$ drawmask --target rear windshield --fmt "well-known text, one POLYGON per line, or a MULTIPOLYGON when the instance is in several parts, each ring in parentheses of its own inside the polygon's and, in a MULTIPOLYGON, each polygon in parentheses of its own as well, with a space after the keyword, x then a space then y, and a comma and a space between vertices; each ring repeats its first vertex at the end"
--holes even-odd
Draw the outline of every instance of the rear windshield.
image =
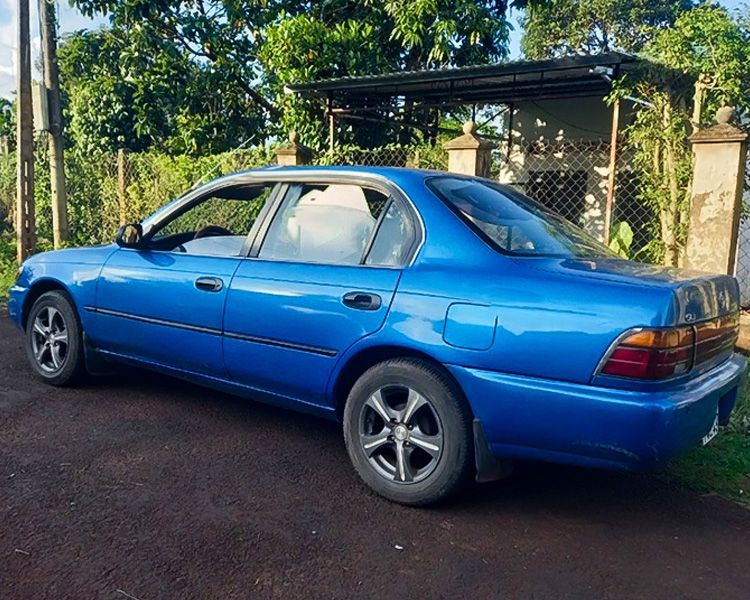
POLYGON ((428 187, 445 202, 482 238, 501 252, 521 256, 549 256, 597 258, 618 256, 605 246, 578 227, 538 203, 508 187, 485 180, 443 176, 431 178, 427 182, 428 187))

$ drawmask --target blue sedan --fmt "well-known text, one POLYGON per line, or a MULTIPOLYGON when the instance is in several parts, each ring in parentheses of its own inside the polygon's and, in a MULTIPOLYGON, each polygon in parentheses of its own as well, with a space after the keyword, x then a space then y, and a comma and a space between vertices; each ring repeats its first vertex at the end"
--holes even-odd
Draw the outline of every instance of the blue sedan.
POLYGON ((418 170, 332 167, 262 169, 226 176, 185 194, 141 222, 120 227, 115 244, 42 253, 25 261, 10 295, 9 312, 24 334, 27 355, 35 374, 52 385, 69 385, 114 363, 129 363, 190 380, 209 387, 342 421, 346 447, 357 474, 376 492, 395 502, 421 506, 444 498, 472 478, 482 481, 503 477, 514 459, 533 459, 612 469, 654 469, 683 451, 709 441, 734 408, 746 363, 732 351, 738 334, 739 286, 734 278, 640 264, 620 259, 586 233, 513 189, 482 179, 418 170))

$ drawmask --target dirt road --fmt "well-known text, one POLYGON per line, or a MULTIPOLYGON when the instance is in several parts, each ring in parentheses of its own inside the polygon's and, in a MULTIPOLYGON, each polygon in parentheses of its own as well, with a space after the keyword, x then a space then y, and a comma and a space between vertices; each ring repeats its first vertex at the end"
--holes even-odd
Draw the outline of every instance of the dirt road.
POLYGON ((136 370, 101 379, 81 389, 52 389, 37 382, 27 367, 19 336, 6 317, 0 319, 0 599, 84 599, 377 598, 721 598, 750 598, 750 512, 724 501, 671 488, 654 477, 529 465, 505 482, 472 488, 449 505, 436 509, 409 509, 390 504, 368 493, 349 467, 338 425, 256 404, 136 370))

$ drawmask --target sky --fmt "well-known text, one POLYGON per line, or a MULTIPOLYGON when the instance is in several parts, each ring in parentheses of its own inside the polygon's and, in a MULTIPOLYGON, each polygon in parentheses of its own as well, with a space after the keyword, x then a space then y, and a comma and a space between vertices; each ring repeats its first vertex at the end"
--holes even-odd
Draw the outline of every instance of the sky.
MULTIPOLYGON (((15 23, 17 0, 0 0, 0 96, 10 98, 15 87, 15 48, 17 44, 15 23)), ((60 28, 60 35, 80 29, 94 29, 107 22, 105 18, 101 17, 90 19, 84 16, 76 9, 69 6, 67 0, 59 0, 58 5, 60 28)), ((40 37, 38 29, 38 22, 37 1, 31 0, 31 12, 32 64, 37 65, 40 45, 40 37)), ((517 25, 517 14, 511 14, 511 21, 515 28, 511 36, 511 58, 518 58, 520 54, 519 44, 520 32, 517 25)), ((731 10, 736 9, 750 0, 722 0, 721 4, 731 10)))
MULTIPOLYGON (((15 49, 17 45, 16 16, 18 0, 0 0, 0 96, 10 98, 15 87, 16 67, 16 54, 15 49)), ((106 23, 106 19, 100 17, 93 20, 82 15, 77 9, 71 8, 66 0, 58 0, 60 32, 65 33, 85 28, 89 29, 96 28, 101 24, 106 23)), ((30 0, 31 12, 30 16, 32 49, 32 64, 36 65, 38 61, 40 41, 37 0, 30 0)))

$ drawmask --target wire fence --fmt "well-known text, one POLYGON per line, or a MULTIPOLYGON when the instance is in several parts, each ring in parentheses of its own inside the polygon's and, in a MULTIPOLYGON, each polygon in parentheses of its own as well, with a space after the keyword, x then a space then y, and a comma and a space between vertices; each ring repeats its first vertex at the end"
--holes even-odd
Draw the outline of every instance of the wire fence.
MULTIPOLYGON (((246 149, 208 157, 170 156, 155 152, 106 154, 96 157, 66 154, 69 217, 73 243, 95 243, 110 240, 119 223, 138 220, 198 184, 228 173, 276 163, 275 148, 268 147, 246 149)), ((602 240, 604 231, 604 213, 607 200, 609 144, 605 142, 560 142, 544 143, 537 141, 515 145, 510 153, 499 149, 492 154, 491 172, 493 178, 511 184, 602 240)), ((447 152, 440 146, 412 146, 391 145, 369 149, 342 145, 332 151, 317 154, 312 161, 315 165, 350 164, 354 165, 411 167, 444 171, 447 167, 447 152)), ((653 239, 654 214, 638 200, 638 176, 629 169, 628 155, 620 153, 613 208, 612 223, 627 221, 633 232, 631 255, 638 255, 653 239)), ((51 237, 51 212, 49 208, 49 184, 44 178, 48 168, 43 147, 37 154, 37 178, 36 193, 38 238, 43 241, 51 237)), ((13 156, 7 155, 0 160, 0 216, 11 222, 15 189, 13 156)))
POLYGON ((607 204, 611 201, 610 225, 625 222, 632 233, 632 239, 628 245, 628 255, 648 259, 648 251, 654 239, 655 213, 640 200, 638 174, 631 168, 631 154, 622 148, 617 154, 613 194, 609 199, 610 177, 610 142, 602 140, 567 140, 556 141, 516 140, 508 151, 507 146, 502 150, 496 177, 502 182, 515 186, 528 195, 600 239, 604 240, 607 204))

